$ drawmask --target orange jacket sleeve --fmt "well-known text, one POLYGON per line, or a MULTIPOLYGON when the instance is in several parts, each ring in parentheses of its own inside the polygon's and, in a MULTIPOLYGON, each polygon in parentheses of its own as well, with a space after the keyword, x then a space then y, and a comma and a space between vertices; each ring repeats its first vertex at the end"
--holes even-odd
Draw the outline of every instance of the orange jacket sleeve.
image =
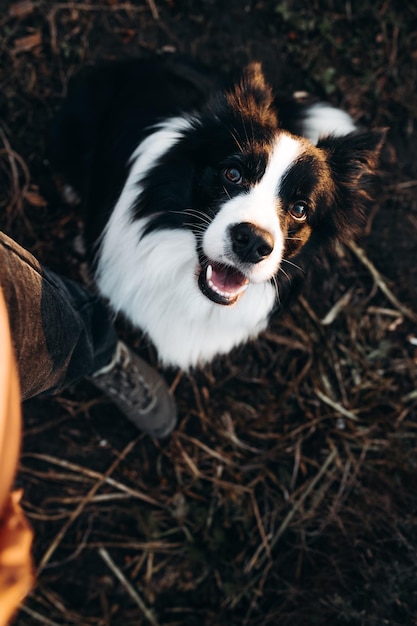
POLYGON ((20 449, 21 425, 20 393, 9 328, 9 324, 2 291, 0 285, 0 626, 8 624, 18 606, 33 585, 33 575, 31 553, 32 531, 20 506, 21 492, 11 492, 20 449))

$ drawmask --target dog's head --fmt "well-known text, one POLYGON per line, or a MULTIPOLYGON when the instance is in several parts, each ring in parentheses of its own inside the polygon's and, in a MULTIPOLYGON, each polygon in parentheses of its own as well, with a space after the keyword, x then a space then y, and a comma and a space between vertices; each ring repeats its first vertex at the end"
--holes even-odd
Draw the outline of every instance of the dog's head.
POLYGON ((169 165, 171 184, 166 206, 171 215, 172 227, 185 226, 194 233, 199 262, 196 271, 201 292, 211 301, 220 305, 232 305, 242 298, 249 285, 272 281, 277 285, 279 297, 310 263, 337 240, 347 240, 357 232, 368 200, 368 183, 375 171, 384 131, 361 132, 356 131, 344 136, 325 136, 315 145, 305 138, 291 134, 280 126, 279 114, 271 87, 265 81, 260 65, 255 63, 247 67, 241 79, 231 88, 214 96, 202 112, 192 118, 179 143, 161 159, 159 166, 169 165))

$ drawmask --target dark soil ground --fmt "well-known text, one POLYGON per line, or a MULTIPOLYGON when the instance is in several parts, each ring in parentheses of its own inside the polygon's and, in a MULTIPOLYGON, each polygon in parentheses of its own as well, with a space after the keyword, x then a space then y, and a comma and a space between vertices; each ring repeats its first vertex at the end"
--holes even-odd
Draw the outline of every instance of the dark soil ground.
MULTIPOLYGON (((66 91, 67 81, 84 63, 103 57, 182 53, 228 72, 253 59, 263 60, 289 90, 304 89, 346 108, 364 127, 390 127, 374 201, 359 245, 339 249, 336 260, 324 260, 322 271, 313 276, 301 299, 257 341, 191 376, 165 372, 179 405, 180 423, 174 435, 163 445, 137 433, 110 404, 85 382, 57 397, 32 400, 24 406, 25 431, 18 483, 25 488, 24 507, 35 530, 34 556, 38 571, 37 585, 16 616, 15 625, 140 626, 309 626, 392 626, 417 624, 417 96, 417 8, 414 2, 316 0, 310 3, 273 0, 105 0, 98 2, 30 0, 1 2, 0 18, 0 226, 54 270, 83 281, 87 272, 79 243, 83 213, 65 208, 56 192, 45 156, 47 128, 66 91)), ((119 322, 121 334, 152 363, 156 363, 153 348, 119 322)))

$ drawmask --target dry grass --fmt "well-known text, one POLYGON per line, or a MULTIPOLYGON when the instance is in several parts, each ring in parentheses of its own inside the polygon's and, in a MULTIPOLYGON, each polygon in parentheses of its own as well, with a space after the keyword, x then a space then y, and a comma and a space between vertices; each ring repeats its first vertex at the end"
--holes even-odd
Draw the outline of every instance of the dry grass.
MULTIPOLYGON (((168 50, 194 55, 226 70, 256 56, 271 64, 282 58, 279 70, 292 87, 313 90, 343 104, 362 124, 391 127, 375 201, 361 243, 338 250, 336 260, 324 259, 321 273, 313 276, 301 300, 256 342, 190 376, 165 372, 175 392, 181 418, 178 429, 166 445, 153 442, 135 432, 113 408, 84 383, 58 397, 26 403, 24 444, 18 480, 25 488, 24 506, 37 534, 34 549, 39 582, 17 616, 16 625, 162 626, 304 626, 311 624, 382 626, 417 623, 417 487, 417 391, 417 269, 415 258, 417 231, 416 102, 417 12, 412 3, 396 8, 389 2, 364 3, 324 2, 301 10, 292 2, 229 3, 167 0, 151 2, 54 2, 27 0, 11 4, 0 18, 0 178, 1 226, 55 270, 82 281, 85 261, 76 244, 83 214, 71 214, 59 201, 44 154, 47 128, 73 74, 81 64, 97 57, 168 50)), ((119 324, 121 333, 152 363, 155 357, 150 346, 119 324)))

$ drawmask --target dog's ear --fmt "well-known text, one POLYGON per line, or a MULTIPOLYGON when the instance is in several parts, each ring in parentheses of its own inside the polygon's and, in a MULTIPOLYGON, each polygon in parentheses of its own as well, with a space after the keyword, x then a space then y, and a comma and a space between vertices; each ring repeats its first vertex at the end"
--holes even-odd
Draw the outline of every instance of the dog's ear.
POLYGON ((358 233, 363 223, 366 208, 371 200, 371 186, 376 174, 381 150, 386 136, 387 129, 377 129, 372 131, 356 131, 345 136, 338 137, 332 136, 323 138, 317 143, 317 147, 324 151, 331 169, 333 180, 336 188, 337 210, 331 212, 332 227, 330 235, 344 241, 348 240, 358 233))
POLYGON ((266 80, 260 62, 253 62, 244 68, 239 77, 227 88, 221 94, 217 94, 217 98, 211 104, 211 109, 225 108, 243 120, 249 120, 253 123, 258 123, 266 127, 273 129, 277 128, 278 122, 274 102, 273 90, 266 80))
POLYGON ((244 68, 241 79, 237 81, 229 92, 227 96, 230 105, 244 117, 268 126, 273 128, 277 128, 277 115, 274 106, 274 98, 271 86, 267 83, 260 62, 253 62, 244 68))
POLYGON ((277 120, 275 111, 273 108, 274 99, 272 89, 266 81, 263 73, 261 64, 257 61, 248 65, 243 71, 240 81, 235 83, 228 95, 229 103, 244 116, 258 121, 263 124, 276 125, 277 120))

